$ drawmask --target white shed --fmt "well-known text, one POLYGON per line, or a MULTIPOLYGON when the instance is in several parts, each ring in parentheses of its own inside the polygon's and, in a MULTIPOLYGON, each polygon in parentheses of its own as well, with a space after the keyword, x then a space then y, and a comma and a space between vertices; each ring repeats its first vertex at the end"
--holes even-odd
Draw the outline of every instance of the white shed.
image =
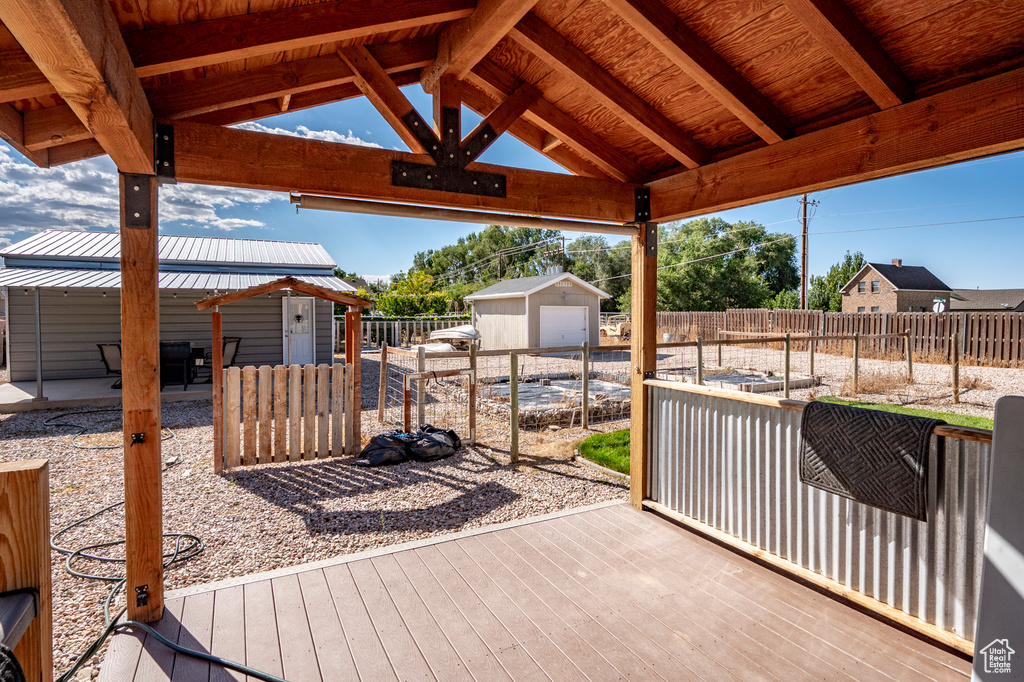
POLYGON ((465 298, 473 305, 472 322, 480 334, 482 347, 496 349, 579 345, 587 341, 596 346, 600 343, 599 330, 600 299, 609 298, 608 294, 570 273, 559 273, 500 281, 465 298))

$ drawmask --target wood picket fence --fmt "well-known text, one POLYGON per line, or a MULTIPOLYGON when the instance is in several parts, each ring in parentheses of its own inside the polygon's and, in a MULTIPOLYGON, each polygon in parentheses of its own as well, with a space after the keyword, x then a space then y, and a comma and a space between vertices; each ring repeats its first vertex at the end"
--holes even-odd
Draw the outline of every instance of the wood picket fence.
MULTIPOLYGON (((962 341, 961 362, 974 365, 1017 367, 1024 366, 1024 313, 1010 312, 878 313, 836 313, 819 311, 742 309, 738 310, 702 312, 658 312, 658 333, 672 336, 665 341, 695 340, 698 336, 707 340, 721 338, 727 332, 847 337, 855 335, 882 337, 870 341, 861 349, 870 354, 883 355, 895 350, 904 352, 903 341, 896 336, 909 332, 912 352, 924 362, 950 362, 952 357, 952 337, 957 334, 962 341)), ((824 351, 835 350, 826 345, 819 348, 824 351)))
POLYGON ((322 365, 311 365, 230 367, 224 370, 224 430, 223 435, 224 469, 260 463, 308 460, 353 453, 355 423, 360 419, 359 406, 354 398, 355 381, 352 365, 322 365))

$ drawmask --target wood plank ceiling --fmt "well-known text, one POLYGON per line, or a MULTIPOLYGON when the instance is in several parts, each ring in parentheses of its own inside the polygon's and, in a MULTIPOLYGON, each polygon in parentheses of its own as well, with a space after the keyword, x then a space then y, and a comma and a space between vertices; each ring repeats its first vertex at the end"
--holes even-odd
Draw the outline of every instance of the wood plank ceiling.
MULTIPOLYGON (((510 97, 518 98, 496 117, 507 131, 577 175, 641 183, 703 167, 1024 66, 1024 4, 1018 0, 520 0, 327 0, 111 0, 109 4, 154 118, 227 126, 367 94, 415 151, 424 151, 402 124, 403 95, 379 79, 401 86, 421 82, 428 91, 453 78, 463 104, 485 116, 510 97)), ((0 10, 13 29, 0 25, 0 135, 39 165, 56 165, 104 153, 112 133, 89 124, 86 108, 57 94, 74 91, 43 74, 60 71, 25 44, 36 64, 13 34, 25 39, 25 28, 11 10, 0 10)))

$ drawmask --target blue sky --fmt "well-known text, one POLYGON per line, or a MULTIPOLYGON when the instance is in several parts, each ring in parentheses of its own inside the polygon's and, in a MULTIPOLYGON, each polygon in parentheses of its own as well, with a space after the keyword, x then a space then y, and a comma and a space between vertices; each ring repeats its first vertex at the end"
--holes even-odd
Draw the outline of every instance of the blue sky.
MULTIPOLYGON (((820 201, 810 225, 809 271, 821 275, 847 251, 862 251, 870 262, 902 258, 905 264, 924 265, 953 288, 1024 288, 1024 272, 1019 263, 1024 247, 1024 151, 813 194, 820 201)), ((161 191, 161 229, 163 233, 321 242, 342 268, 368 276, 383 276, 408 268, 415 252, 443 246, 482 226, 465 224, 308 211, 297 214, 284 194, 177 184, 161 191)), ((114 166, 104 157, 47 170, 34 168, 6 144, 0 146, 0 244, 16 241, 47 227, 114 229, 118 222, 114 166)), ((263 120, 252 126, 302 136, 404 149, 401 140, 366 100, 362 98, 263 120)), ((727 221, 754 220, 774 231, 799 234, 798 196, 716 214, 727 221)), ((561 168, 506 134, 481 159, 491 163, 558 172, 561 168)), ((403 89, 415 106, 429 119, 430 101, 417 84, 403 89)), ((469 130, 480 118, 464 109, 464 130, 469 130)))

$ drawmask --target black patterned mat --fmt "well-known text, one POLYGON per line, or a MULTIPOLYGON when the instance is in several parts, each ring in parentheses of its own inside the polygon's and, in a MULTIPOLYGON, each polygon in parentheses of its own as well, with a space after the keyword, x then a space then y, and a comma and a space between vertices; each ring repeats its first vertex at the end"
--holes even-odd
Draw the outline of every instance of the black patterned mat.
POLYGON ((804 409, 801 421, 800 480, 809 485, 868 505, 923 521, 927 521, 927 476, 930 435, 935 426, 945 423, 941 420, 884 412, 822 402, 812 401, 804 409))

